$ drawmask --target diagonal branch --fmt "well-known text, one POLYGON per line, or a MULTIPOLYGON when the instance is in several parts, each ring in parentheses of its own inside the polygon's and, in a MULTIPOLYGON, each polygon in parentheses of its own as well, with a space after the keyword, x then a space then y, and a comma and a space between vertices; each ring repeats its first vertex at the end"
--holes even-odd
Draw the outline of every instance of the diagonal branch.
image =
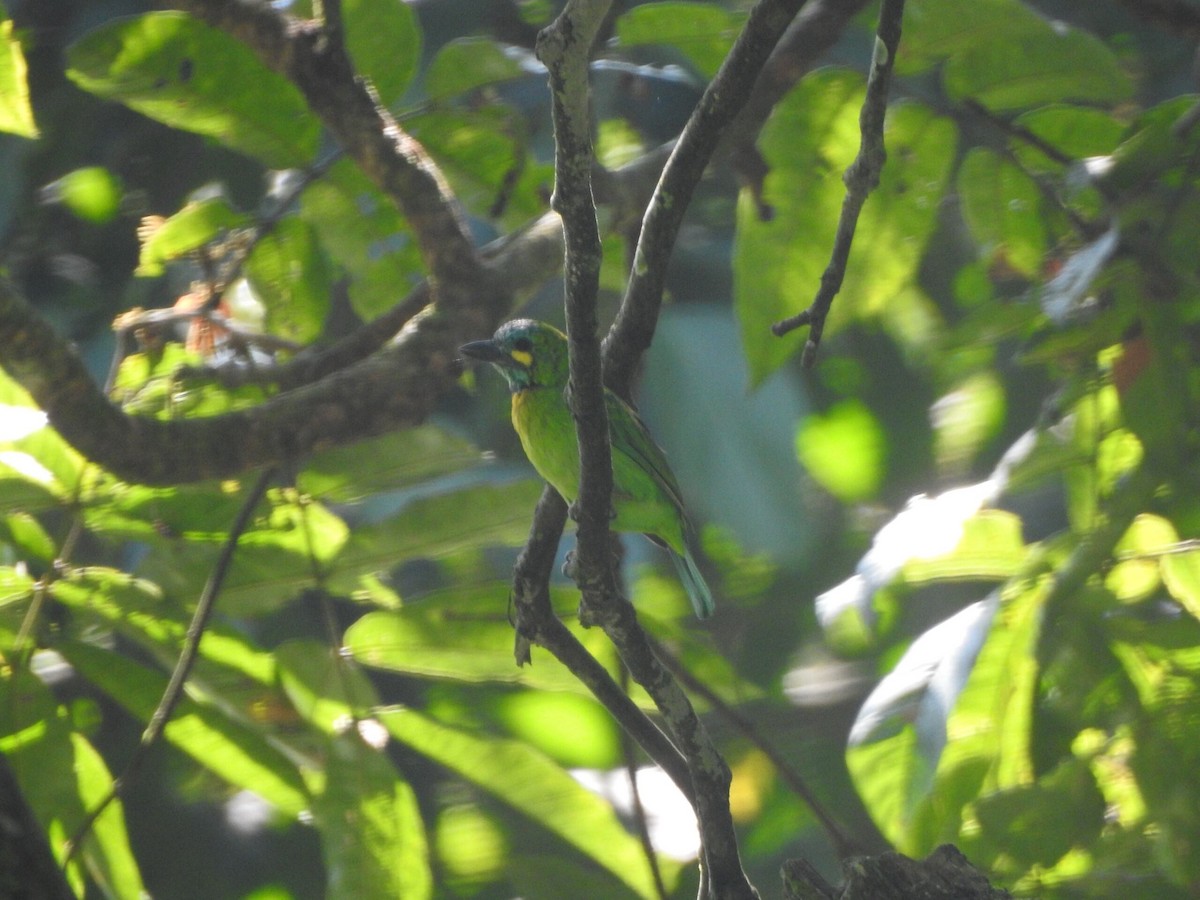
POLYGON ((843 175, 847 191, 840 214, 830 261, 821 278, 820 288, 811 306, 797 315, 773 324, 771 330, 778 337, 807 324, 811 328, 802 356, 802 365, 811 367, 821 340, 826 318, 843 281, 850 251, 861 210, 871 191, 878 185, 886 156, 883 134, 890 80, 901 33, 904 0, 883 0, 866 94, 860 116, 861 141, 859 153, 843 175))
POLYGON ((180 0, 174 5, 210 25, 228 33, 254 51, 265 65, 292 81, 333 136, 368 177, 393 199, 412 227, 427 268, 443 302, 447 290, 457 298, 481 267, 476 250, 445 179, 419 143, 402 129, 365 80, 357 76, 341 38, 337 4, 326 8, 331 28, 321 22, 296 20, 266 3, 247 3, 240 0, 180 0))
POLYGON ((671 154, 645 214, 630 277, 618 316, 604 342, 606 383, 619 395, 628 396, 638 360, 650 345, 657 322, 666 276, 667 264, 691 197, 725 131, 742 107, 774 47, 801 6, 804 0, 759 0, 727 58, 698 103, 671 154))

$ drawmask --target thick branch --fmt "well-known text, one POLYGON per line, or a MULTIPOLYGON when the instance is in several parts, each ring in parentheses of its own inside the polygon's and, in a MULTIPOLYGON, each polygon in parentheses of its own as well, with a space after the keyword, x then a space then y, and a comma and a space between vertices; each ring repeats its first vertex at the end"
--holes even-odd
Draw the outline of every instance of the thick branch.
POLYGON ((798 315, 774 324, 771 330, 778 337, 805 325, 810 325, 810 333, 803 352, 802 363, 806 368, 813 364, 828 313, 843 281, 849 254, 861 209, 870 193, 878 185, 886 156, 883 133, 891 74, 900 39, 904 0, 883 0, 866 94, 860 116, 861 143, 859 152, 843 176, 847 189, 840 215, 830 262, 822 276, 819 290, 811 306, 798 315))
POLYGON ((363 172, 393 199, 411 225, 429 272, 442 299, 447 291, 457 294, 479 266, 476 252, 452 194, 436 165, 383 107, 367 82, 357 77, 336 26, 328 31, 321 23, 293 20, 268 3, 249 3, 238 0, 180 0, 175 5, 246 44, 270 68, 291 80, 306 98, 308 104, 363 172))
POLYGON ((577 428, 581 474, 576 509, 578 524, 577 574, 585 611, 618 592, 607 551, 613 480, 607 411, 602 385, 596 310, 602 252, 591 183, 593 156, 588 78, 589 52, 610 5, 609 0, 571 0, 557 19, 538 36, 537 53, 549 72, 555 139, 555 187, 551 205, 562 216, 566 247, 565 264, 566 318, 569 342, 570 379, 568 397, 577 428))

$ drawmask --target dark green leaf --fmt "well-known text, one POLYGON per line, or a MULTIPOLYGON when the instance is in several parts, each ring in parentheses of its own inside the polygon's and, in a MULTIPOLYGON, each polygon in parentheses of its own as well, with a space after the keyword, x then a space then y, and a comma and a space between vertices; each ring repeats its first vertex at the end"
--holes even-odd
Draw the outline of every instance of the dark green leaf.
POLYGON ((1046 249, 1046 227, 1038 189, 1028 175, 997 154, 984 148, 972 148, 963 161, 958 176, 958 187, 965 219, 984 256, 1001 263, 1032 279, 1040 272, 1046 249))
POLYGON ((376 2, 372 0, 349 0, 343 3, 342 12, 348 50, 359 73, 369 78, 384 105, 390 106, 400 99, 416 72, 421 56, 422 38, 416 14, 412 6, 403 2, 376 2))
POLYGON ((655 44, 673 47, 681 51, 704 76, 711 78, 721 65, 741 27, 741 18, 720 7, 705 3, 685 2, 664 2, 636 6, 619 17, 616 24, 616 36, 621 45, 632 46, 655 44))
POLYGON ((170 11, 112 20, 89 33, 69 49, 69 77, 82 88, 110 100, 115 100, 168 125, 212 137, 275 168, 300 167, 311 162, 317 148, 320 129, 299 92, 287 79, 265 68, 247 45, 184 14, 170 11))
MULTIPOLYGON (((775 207, 772 221, 762 222, 749 191, 742 191, 734 252, 735 306, 754 385, 760 382, 803 344, 804 329, 779 339, 768 330, 772 323, 807 308, 816 294, 833 245, 834 234, 845 190, 839 177, 858 151, 859 139, 858 117, 863 95, 860 75, 838 70, 823 70, 805 78, 776 109, 759 142, 771 168, 764 185, 765 201, 775 207)), ((870 196, 861 214, 842 289, 833 306, 827 334, 855 319, 894 313, 898 299, 912 284, 925 245, 936 222, 938 201, 948 176, 956 138, 953 123, 916 104, 902 104, 891 110, 885 138, 889 155, 880 186, 870 196)))
POLYGON ((493 41, 481 38, 462 38, 451 42, 442 47, 434 58, 425 77, 425 89, 432 101, 445 100, 485 86, 523 77, 527 74, 517 61, 504 52, 503 48, 493 41))
POLYGON ((246 274, 266 309, 264 328, 268 333, 302 344, 310 343, 320 336, 329 310, 332 292, 332 278, 328 263, 311 227, 296 217, 287 217, 276 224, 275 228, 258 242, 246 264, 246 274))

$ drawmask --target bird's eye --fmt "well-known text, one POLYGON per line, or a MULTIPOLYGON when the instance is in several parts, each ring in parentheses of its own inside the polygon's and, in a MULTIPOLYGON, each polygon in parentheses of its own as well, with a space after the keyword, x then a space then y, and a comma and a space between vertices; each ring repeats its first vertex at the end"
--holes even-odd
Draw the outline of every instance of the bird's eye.
POLYGON ((519 351, 529 353, 532 349, 532 341, 526 337, 519 337, 514 343, 514 348, 519 351))

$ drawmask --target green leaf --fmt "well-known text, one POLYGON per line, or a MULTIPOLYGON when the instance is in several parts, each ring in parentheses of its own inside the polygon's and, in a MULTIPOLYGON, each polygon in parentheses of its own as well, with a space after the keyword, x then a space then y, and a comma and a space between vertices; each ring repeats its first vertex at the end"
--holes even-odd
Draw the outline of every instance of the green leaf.
MULTIPOLYGON (((309 801, 303 778, 289 757, 249 727, 229 717, 213 705, 202 704, 185 694, 165 730, 165 737, 197 762, 233 785, 253 791, 288 816, 297 816, 308 807, 309 801)), ((63 642, 57 647, 80 673, 132 714, 147 722, 157 705, 167 684, 167 678, 117 654, 81 642, 63 642)))
POLYGON ((266 310, 264 328, 268 333, 302 344, 310 343, 320 336, 329 312, 332 293, 332 274, 327 260, 311 226, 296 217, 286 217, 277 223, 273 230, 260 239, 246 263, 246 275, 266 310))
MULTIPOLYGON (((0 748, 21 787, 24 796, 51 838, 51 848, 61 863, 63 843, 82 823, 85 812, 95 808, 111 789, 113 780, 102 758, 85 738, 71 729, 68 719, 61 714, 47 688, 28 671, 14 675, 11 670, 0 676, 0 695, 5 698, 0 707, 0 748)), ((121 800, 116 800, 98 817, 81 850, 91 875, 114 897, 135 899, 146 896, 128 843, 121 800)), ((78 859, 66 875, 82 896, 78 859)))
POLYGON ((355 721, 366 718, 379 701, 373 686, 355 662, 340 655, 338 650, 314 640, 293 640, 280 645, 274 652, 280 683, 293 706, 302 717, 320 730, 330 734, 342 733, 355 721))
POLYGON ((117 101, 167 125, 207 136, 276 168, 300 167, 310 163, 318 147, 320 128, 299 92, 286 78, 267 69, 245 44, 180 12, 158 12, 108 21, 68 48, 68 76, 79 86, 106 99, 117 101))
MULTIPOLYGON (((839 177, 857 153, 860 137, 858 121, 864 86, 860 75, 840 70, 822 70, 809 75, 778 105, 762 134, 760 145, 770 169, 764 184, 764 200, 775 208, 772 220, 763 223, 748 188, 739 199, 734 253, 735 307, 754 386, 758 384, 804 343, 804 329, 779 339, 770 332, 770 325, 810 306, 828 262, 845 190, 839 177)), ((952 122, 919 105, 905 103, 891 108, 885 135, 889 158, 880 183, 863 208, 842 289, 833 305, 826 334, 835 332, 851 320, 888 314, 888 307, 911 286, 937 218, 937 210, 955 152, 956 132, 952 122)))
MULTIPOLYGON (((27 512, 15 512, 0 518, 0 543, 9 544, 21 559, 35 561, 41 565, 52 563, 57 553, 57 546, 54 541, 38 521, 27 512)), ((0 606, 4 602, 0 595, 0 606)))
POLYGON ((1178 535, 1173 525, 1162 517, 1143 512, 1135 518, 1114 548, 1114 554, 1118 561, 1105 573, 1104 584, 1121 602, 1134 602, 1147 598, 1157 590, 1161 582, 1160 565, 1166 559, 1160 556, 1178 542, 1178 535))
POLYGON ((801 462, 812 477, 841 501, 847 503, 859 502, 874 496, 883 480, 887 451, 886 436, 877 419, 865 405, 856 400, 847 400, 836 404, 824 413, 814 413, 804 418, 796 436, 797 453, 801 462))
POLYGON ((683 2, 665 2, 637 6, 622 14, 617 20, 615 28, 618 43, 625 46, 660 45, 678 48, 705 77, 710 78, 716 73, 729 51, 741 28, 742 18, 720 7, 705 3, 683 2))
POLYGON ((31 106, 27 80, 27 66, 22 47, 15 35, 12 21, 4 17, 0 22, 0 130, 34 140, 40 136, 34 118, 31 106))
POLYGON ((1162 558, 1161 564, 1163 581, 1172 596, 1196 619, 1200 620, 1200 550, 1192 550, 1184 553, 1169 553, 1162 558))
POLYGON ((992 372, 977 372, 960 381, 953 390, 939 398, 930 409, 934 428, 935 456, 941 470, 964 470, 1004 425, 1005 403, 1004 384, 992 372))
POLYGON ((349 0, 343 3, 342 11, 347 47, 359 73, 369 78, 383 104, 390 107, 401 97, 411 82, 420 61, 422 37, 415 11, 407 2, 377 2, 373 0, 349 0))
POLYGON ((385 755, 366 744, 352 728, 331 741, 326 769, 325 789, 315 800, 313 810, 322 841, 322 851, 328 878, 325 895, 333 900, 392 897, 416 900, 433 897, 433 882, 429 859, 429 850, 420 809, 412 787, 400 777, 385 755))
POLYGON ((625 830, 609 805, 582 787, 563 770, 522 743, 482 737, 448 727, 409 709, 394 708, 381 711, 378 717, 396 740, 440 765, 529 818, 587 856, 639 896, 650 898, 658 896, 645 859, 638 842, 625 830))
POLYGON ((995 110, 1026 108, 1067 100, 1114 105, 1128 99, 1133 93, 1132 83, 1113 52, 1097 37, 1074 29, 1056 28, 1039 18, 1036 25, 1018 30, 1010 27, 948 60, 943 75, 946 91, 953 99, 971 99, 995 110))
POLYGON ((540 485, 530 479, 499 485, 486 484, 412 501, 394 516, 377 524, 355 528, 339 559, 329 585, 332 590, 347 593, 356 591, 360 577, 387 571, 404 560, 415 558, 437 558, 467 548, 500 544, 514 546, 523 543, 527 536, 530 518, 540 492, 540 485))
MULTIPOLYGON (((517 667, 512 654, 513 630, 506 617, 506 588, 499 583, 470 591, 457 591, 407 604, 401 610, 372 612, 361 617, 346 631, 343 641, 346 650, 361 664, 427 678, 449 679, 464 682, 492 682, 518 684, 542 690, 585 692, 579 680, 550 657, 531 666, 517 667)), ((609 646, 596 638, 594 631, 571 626, 577 638, 615 674, 618 664, 609 646)))
POLYGON ((42 189, 41 196, 49 202, 60 202, 81 220, 95 224, 103 224, 112 220, 119 212, 123 194, 123 187, 120 179, 106 168, 97 165, 74 170, 42 189))
POLYGON ((1005 264, 1031 279, 1039 274, 1046 251, 1046 231, 1038 189, 1029 176, 991 150, 976 147, 970 150, 961 165, 958 176, 958 188, 964 216, 973 237, 985 256, 1005 264))
MULTIPOLYGON (((1079 160, 1111 154, 1117 146, 1126 127, 1116 118, 1103 110, 1059 104, 1052 104, 1021 114, 1014 123, 1027 130, 1072 160, 1079 160)), ((1015 139, 1011 143, 1011 149, 1022 166, 1033 172, 1061 172, 1061 164, 1048 159, 1036 146, 1025 140, 1015 139)))
POLYGON ((325 177, 313 183, 302 193, 300 216, 316 229, 327 254, 345 270, 350 279, 350 300, 355 312, 365 320, 370 320, 394 306, 424 278, 424 270, 419 251, 411 236, 411 231, 390 200, 368 181, 359 168, 347 159, 332 166, 325 177))
MULTIPOLYGON (((192 600, 208 578, 241 502, 236 483, 225 483, 217 489, 210 485, 175 488, 153 488, 125 485, 112 489, 105 504, 85 509, 85 520, 92 529, 111 537, 143 540, 155 550, 142 561, 137 573, 162 587, 167 594, 192 600)), ((330 566, 346 542, 348 530, 344 522, 321 504, 306 501, 287 492, 271 492, 271 505, 259 513, 240 539, 219 600, 221 610, 231 615, 258 615, 273 610, 313 584, 319 573, 330 566)))
POLYGON ((485 86, 525 77, 526 74, 517 61, 504 52, 503 48, 495 42, 485 38, 461 38, 449 42, 439 50, 430 65, 424 81, 425 90, 431 100, 438 101, 450 99, 485 86))
POLYGON ((987 509, 979 512, 961 524, 961 536, 950 553, 931 558, 913 558, 904 563, 901 577, 905 584, 911 585, 950 580, 996 580, 1009 578, 1017 575, 1029 557, 1022 535, 1022 520, 1008 511, 987 509))
POLYGON ((56 507, 73 499, 84 477, 87 464, 83 457, 52 428, 47 425, 46 415, 38 409, 27 392, 0 369, 0 515, 18 511, 34 512, 56 507))
POLYGON ((612 718, 594 697, 557 691, 532 690, 506 693, 497 699, 496 715, 516 737, 568 768, 610 769, 622 765, 619 731, 612 718))
POLYGON ((143 240, 136 275, 146 277, 158 276, 164 273, 166 263, 179 258, 211 242, 224 232, 245 225, 248 221, 247 217, 233 209, 224 197, 212 197, 203 200, 190 202, 155 229, 143 240))
POLYGON ((354 503, 386 490, 395 490, 418 485, 481 463, 484 454, 468 442, 434 425, 424 425, 349 445, 326 450, 312 457, 297 478, 298 489, 316 498, 333 503, 354 503))

